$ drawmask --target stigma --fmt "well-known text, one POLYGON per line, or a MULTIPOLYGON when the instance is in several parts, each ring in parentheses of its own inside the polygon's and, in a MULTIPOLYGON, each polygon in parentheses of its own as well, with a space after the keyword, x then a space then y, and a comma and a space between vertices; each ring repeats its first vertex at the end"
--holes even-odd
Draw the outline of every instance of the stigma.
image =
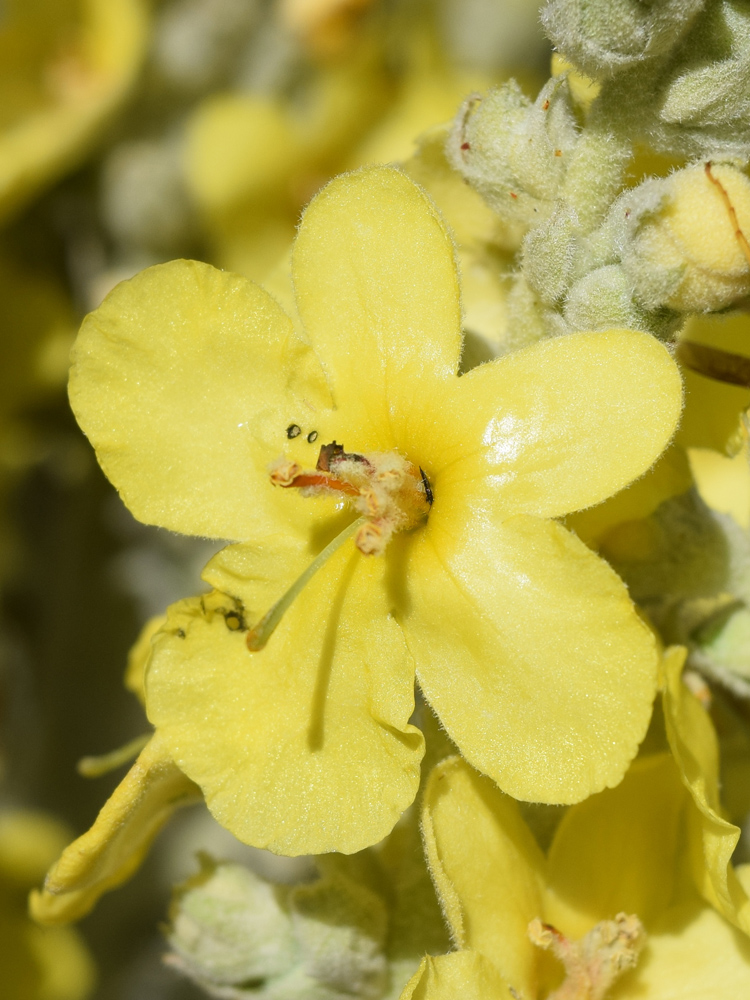
POLYGON ((354 539, 357 548, 365 555, 382 555, 394 533, 416 527, 427 518, 433 499, 432 488, 424 471, 396 452, 362 454, 345 452, 344 446, 333 442, 321 446, 315 470, 308 470, 282 456, 270 469, 271 482, 279 487, 300 489, 302 496, 336 495, 346 500, 361 516, 362 520, 354 539))

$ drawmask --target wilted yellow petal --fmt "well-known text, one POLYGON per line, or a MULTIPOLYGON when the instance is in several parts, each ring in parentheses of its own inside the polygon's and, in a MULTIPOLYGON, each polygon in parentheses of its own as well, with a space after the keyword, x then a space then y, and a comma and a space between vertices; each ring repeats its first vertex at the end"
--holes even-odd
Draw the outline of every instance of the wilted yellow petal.
POLYGON ((294 334, 290 321, 268 294, 248 280, 197 262, 177 261, 147 269, 130 281, 121 283, 84 322, 76 344, 70 384, 71 404, 80 424, 92 442, 104 471, 121 493, 126 504, 139 519, 190 534, 241 540, 259 532, 296 529, 310 523, 315 506, 293 495, 280 499, 268 481, 267 464, 282 452, 307 447, 316 458, 317 448, 287 439, 286 428, 294 422, 325 432, 315 421, 329 401, 322 373, 309 348, 294 334), (295 512, 285 525, 282 510, 295 512))
POLYGON ((452 409, 447 407, 439 462, 449 466, 434 486, 460 494, 466 504, 489 510, 493 505, 499 514, 524 513, 552 518, 598 503, 644 473, 659 456, 673 434, 681 411, 681 379, 668 351, 652 336, 630 330, 611 330, 553 338, 473 370, 456 382, 452 409))
POLYGON ((401 399, 408 399, 410 389, 421 381, 424 387, 443 385, 457 370, 461 344, 461 324, 458 280, 451 241, 437 211, 421 190, 399 170, 377 166, 338 177, 315 198, 305 213, 293 251, 293 277, 300 316, 311 342, 324 367, 337 408, 345 412, 347 426, 358 434, 357 450, 390 450, 395 444, 390 423, 393 388, 398 388, 401 399))
POLYGON ((127 880, 139 866, 153 839, 177 807, 200 800, 200 791, 174 764, 161 738, 156 734, 102 809, 92 828, 67 847, 47 875, 43 889, 32 893, 30 900, 31 915, 42 924, 57 924, 76 920, 87 914, 102 894, 127 880))
POLYGON ((557 523, 519 515, 500 524, 478 509, 469 517, 439 516, 440 493, 436 485, 434 507, 426 530, 414 539, 409 560, 409 601, 401 619, 424 693, 464 756, 508 793, 528 801, 573 802, 620 781, 646 730, 656 689, 657 654, 653 636, 636 615, 624 586, 608 565, 557 523))
POLYGON ((529 922, 542 914, 542 889, 545 871, 545 861, 514 800, 503 794, 486 778, 474 771, 460 758, 454 757, 440 763, 433 771, 425 792, 423 811, 423 830, 429 865, 447 918, 459 947, 475 950, 490 958, 503 977, 525 997, 536 997, 538 953, 526 933, 529 922))
POLYGON ((697 699, 682 682, 682 671, 687 651, 681 647, 674 647, 666 651, 664 659, 665 688, 663 694, 664 714, 668 739, 683 781, 691 795, 694 806, 689 815, 689 839, 692 868, 697 887, 707 901, 736 926, 750 934, 750 901, 731 864, 731 858, 742 831, 722 817, 719 799, 719 750, 717 737, 710 718, 697 699))
POLYGON ((424 958, 418 971, 406 986, 399 1000, 456 1000, 459 996, 463 1000, 507 1000, 510 995, 507 985, 490 962, 477 952, 461 951, 450 954, 424 958))
POLYGON ((174 605, 163 633, 156 639, 147 677, 147 710, 180 767, 201 786, 209 807, 218 820, 244 842, 292 855, 336 850, 350 854, 383 838, 416 795, 423 747, 421 732, 407 723, 413 710, 413 665, 399 628, 392 618, 384 577, 388 566, 380 559, 363 557, 350 541, 337 551, 300 594, 262 651, 249 652, 243 629, 259 620, 313 558, 307 548, 288 539, 267 539, 256 549, 234 545, 213 558, 204 577, 222 591, 174 605))

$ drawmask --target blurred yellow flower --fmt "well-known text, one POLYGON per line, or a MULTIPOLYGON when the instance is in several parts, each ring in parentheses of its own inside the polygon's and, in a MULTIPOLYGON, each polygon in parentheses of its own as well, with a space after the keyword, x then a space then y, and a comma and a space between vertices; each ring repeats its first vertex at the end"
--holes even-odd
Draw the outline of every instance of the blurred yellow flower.
MULTIPOLYGON (((636 760, 618 789, 605 791, 570 809, 560 823, 546 858, 519 813, 517 804, 458 758, 451 758, 435 768, 426 791, 423 826, 430 865, 444 911, 460 952, 425 960, 401 998, 499 997, 557 1000, 690 1000, 699 996, 719 1000, 733 1000, 750 992, 750 942, 702 899, 684 863, 682 831, 691 804, 671 755, 661 754, 636 760), (543 949, 548 947, 560 962, 553 962, 543 949)), ((705 855, 705 878, 714 878, 714 857, 705 855)), ((738 878, 750 885, 750 870, 745 865, 738 878)))
POLYGON ((4 997, 14 1000, 83 1000, 93 992, 95 972, 92 960, 79 935, 70 928, 40 928, 31 921, 27 913, 26 897, 30 887, 42 877, 46 868, 70 836, 63 826, 45 814, 26 810, 8 809, 0 812, 0 983, 4 997))
POLYGON ((6 0, 0 28, 0 220, 23 205, 43 185, 74 164, 105 119, 122 100, 133 81, 145 49, 147 20, 144 0, 6 0))
POLYGON ((119 286, 84 323, 77 343, 70 387, 71 403, 107 474, 137 518, 185 533, 240 540, 214 557, 203 575, 215 593, 176 604, 156 640, 146 679, 148 713, 175 764, 200 786, 215 817, 241 839, 286 854, 357 850, 382 838, 416 794, 423 740, 411 724, 414 676, 463 754, 511 794, 536 801, 573 802, 620 780, 646 729, 656 682, 656 647, 615 573, 553 519, 604 498, 646 470, 670 438, 681 409, 681 384, 665 347, 644 334, 617 329, 550 340, 456 378, 461 346, 459 292, 451 241, 434 207, 416 186, 394 168, 372 168, 338 178, 310 203, 292 255, 296 299, 306 341, 268 293, 247 281, 193 261, 157 266, 119 286), (282 594, 307 568, 319 570, 278 623, 282 594))

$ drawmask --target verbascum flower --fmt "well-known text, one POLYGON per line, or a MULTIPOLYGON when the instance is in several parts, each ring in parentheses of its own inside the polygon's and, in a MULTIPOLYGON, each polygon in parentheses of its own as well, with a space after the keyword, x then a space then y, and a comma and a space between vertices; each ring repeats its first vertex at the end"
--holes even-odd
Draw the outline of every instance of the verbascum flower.
POLYGON ((679 376, 665 348, 648 335, 620 329, 554 339, 456 377, 461 347, 459 290, 450 238, 432 204, 399 170, 375 168, 337 178, 308 207, 293 250, 293 277, 304 340, 270 295, 246 280, 191 261, 157 266, 122 284, 84 324, 75 349, 71 403, 104 468, 138 518, 181 532, 238 540, 213 558, 203 574, 213 593, 174 604, 154 646, 146 677, 147 711, 173 763, 201 788, 215 817, 243 841, 285 853, 353 852, 382 839, 415 796, 424 741, 410 719, 415 677, 449 734, 469 760, 514 796, 537 801, 573 802, 620 780, 646 729, 656 681, 656 647, 615 574, 554 519, 600 501, 646 470, 670 438, 682 406, 679 376))
MULTIPOLYGON (((401 998, 514 997, 553 1000, 688 1000, 696 996, 733 1000, 750 990, 750 942, 704 901, 682 862, 681 831, 692 804, 669 753, 638 759, 620 785, 571 808, 560 823, 545 857, 514 803, 457 757, 436 767, 426 791, 423 819, 426 847, 436 887, 459 952, 426 960, 401 998)), ((708 853, 701 861, 710 879, 720 862, 708 853)), ((750 884, 748 866, 739 871, 738 883, 750 884)))
POLYGON ((3 122, 0 131, 0 219, 20 207, 41 187, 76 162, 103 123, 123 99, 133 81, 145 49, 147 17, 144 0, 98 0, 63 4, 50 0, 31 5, 18 0, 4 6, 0 35, 0 96, 3 106, 3 122))
POLYGON ((80 936, 71 928, 42 928, 35 925, 27 915, 26 898, 29 887, 41 878, 46 868, 64 844, 68 834, 62 824, 45 814, 28 810, 0 809, 0 984, 5 997, 21 1000, 84 1000, 94 991, 95 971, 93 961, 80 936))

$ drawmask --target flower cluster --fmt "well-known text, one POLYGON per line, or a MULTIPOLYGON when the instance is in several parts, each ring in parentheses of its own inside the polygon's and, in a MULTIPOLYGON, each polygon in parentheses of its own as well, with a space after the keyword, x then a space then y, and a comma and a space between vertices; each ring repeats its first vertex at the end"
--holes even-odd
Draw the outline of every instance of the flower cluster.
MULTIPOLYGON (((482 57, 481 36, 494 22, 455 4, 330 0, 165 0, 152 17, 137 0, 61 4, 54 20, 41 0, 30 14, 14 7, 0 43, 20 64, 0 76, 10 112, 0 124, 0 211, 18 218, 0 237, 0 287, 7 286, 10 376, 0 411, 0 500, 54 460, 71 482, 89 475, 89 451, 65 449, 44 423, 70 341, 77 302, 89 308, 70 351, 68 404, 111 487, 129 547, 108 570, 142 601, 141 632, 129 655, 125 683, 147 718, 123 717, 122 748, 78 762, 88 778, 130 765, 87 831, 64 847, 53 821, 17 809, 10 778, 0 813, 0 972, 21 1000, 85 1000, 94 982, 88 953, 70 927, 141 868, 160 833, 157 891, 173 883, 166 964, 211 995, 229 1000, 636 1000, 735 1000, 750 991, 750 716, 750 340, 750 107, 746 92, 750 20, 736 0, 670 0, 655 6, 599 0, 547 0, 540 19, 556 51, 548 80, 507 79, 513 56, 482 57), (34 227, 67 227, 68 278, 32 267, 34 227), (49 196, 40 192, 86 155, 90 166, 49 196), (179 838, 201 848, 198 873, 184 871, 179 838), (119 110, 141 64, 145 66, 128 115, 119 110), (161 586, 167 549, 174 577, 161 586)), ((9 530, 0 563, 14 608, 17 548, 9 530)), ((518 39, 537 8, 515 0, 518 39)), ((100 629, 90 585, 84 632, 100 629)))

